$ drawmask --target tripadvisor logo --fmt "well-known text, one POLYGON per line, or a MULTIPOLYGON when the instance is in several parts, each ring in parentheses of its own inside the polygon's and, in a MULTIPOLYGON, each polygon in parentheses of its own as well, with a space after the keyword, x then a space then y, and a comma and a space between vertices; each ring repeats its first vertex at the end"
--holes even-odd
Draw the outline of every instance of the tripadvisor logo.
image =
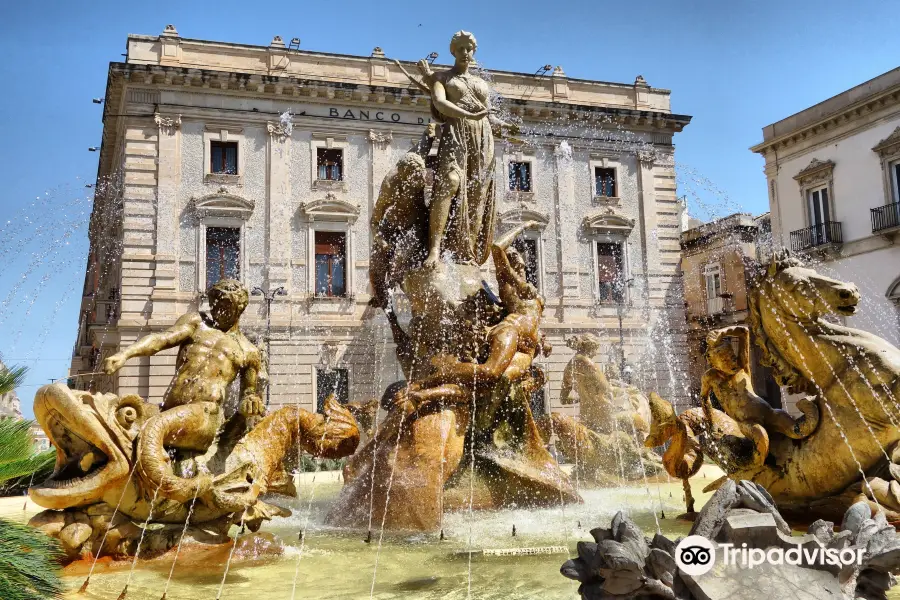
POLYGON ((705 574, 713 568, 715 561, 715 550, 712 542, 703 536, 691 535, 681 540, 676 548, 675 554, 676 564, 681 571, 692 576, 697 576, 705 574))
MULTIPOLYGON (((723 565, 740 565, 751 569, 765 563, 776 565, 809 566, 836 566, 861 565, 865 548, 849 548, 839 549, 813 545, 806 547, 799 544, 788 548, 773 547, 765 549, 761 548, 749 548, 745 542, 738 547, 731 543, 718 544, 723 565)), ((716 561, 716 550, 712 542, 703 536, 692 535, 685 538, 676 546, 675 557, 678 568, 683 572, 692 576, 703 575, 712 569, 716 561)))

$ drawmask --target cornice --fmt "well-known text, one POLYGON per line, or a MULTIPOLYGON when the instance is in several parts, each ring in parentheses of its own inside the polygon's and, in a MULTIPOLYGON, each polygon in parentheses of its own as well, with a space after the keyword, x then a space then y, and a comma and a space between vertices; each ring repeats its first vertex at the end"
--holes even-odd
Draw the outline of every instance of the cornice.
MULTIPOLYGON (((384 105, 385 111, 394 108, 426 112, 430 111, 430 98, 417 90, 406 87, 352 83, 284 76, 253 74, 163 65, 148 65, 112 62, 110 66, 110 79, 118 78, 130 85, 140 85, 172 90, 185 89, 193 91, 201 89, 208 93, 245 94, 290 100, 300 99, 315 103, 332 103, 336 101, 343 104, 384 105)), ((572 121, 614 123, 633 127, 678 133, 691 122, 692 116, 657 111, 608 106, 600 106, 556 101, 550 102, 504 97, 509 113, 533 121, 572 121)))
POLYGON ((750 147, 751 151, 764 155, 773 150, 779 152, 795 146, 811 138, 834 132, 839 128, 854 121, 859 121, 861 126, 867 126, 870 122, 861 120, 871 115, 900 104, 900 88, 894 88, 851 105, 826 116, 821 119, 783 135, 750 147))
POLYGON ((823 161, 813 158, 810 163, 793 177, 802 186, 807 186, 818 182, 827 180, 832 176, 835 163, 830 160, 823 161))

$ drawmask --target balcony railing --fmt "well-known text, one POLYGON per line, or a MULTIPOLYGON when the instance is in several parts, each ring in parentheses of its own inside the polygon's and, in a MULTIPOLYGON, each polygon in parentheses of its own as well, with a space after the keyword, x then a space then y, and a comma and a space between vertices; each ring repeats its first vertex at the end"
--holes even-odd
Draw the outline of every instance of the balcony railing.
POLYGON ((707 315, 714 315, 719 314, 724 312, 725 304, 725 299, 721 297, 716 297, 712 298, 707 298, 707 315))
POLYGON ((878 207, 871 209, 872 232, 877 233, 883 231, 900 227, 900 202, 896 202, 888 205, 878 207))
POLYGON ((821 246, 832 244, 842 244, 842 231, 840 222, 826 221, 824 223, 796 231, 790 232, 791 246, 792 250, 796 252, 802 251, 821 246))

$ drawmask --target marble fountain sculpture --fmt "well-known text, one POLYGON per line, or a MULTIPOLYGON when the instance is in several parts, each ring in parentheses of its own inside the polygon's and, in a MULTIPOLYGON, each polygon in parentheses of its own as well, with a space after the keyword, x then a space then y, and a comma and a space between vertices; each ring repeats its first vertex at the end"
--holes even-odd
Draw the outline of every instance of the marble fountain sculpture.
POLYGON ((57 450, 57 467, 51 479, 30 489, 31 499, 48 510, 32 518, 32 524, 60 539, 69 556, 155 554, 180 543, 183 529, 195 542, 224 542, 232 524, 256 531, 265 520, 291 512, 260 498, 266 493, 297 494, 288 466, 302 451, 325 459, 352 455, 361 435, 351 410, 364 417, 369 439, 344 468, 345 485, 326 520, 332 525, 363 528, 374 521, 389 530, 437 530, 443 512, 454 507, 557 506, 582 500, 545 447, 527 400, 543 383, 543 374, 531 363, 536 354, 551 351, 539 331, 544 300, 526 278, 522 258, 510 245, 527 223, 495 238, 494 135, 515 130, 492 114, 488 83, 470 71, 477 42, 472 34, 460 31, 451 40, 454 68, 437 74, 421 61, 422 81, 412 79, 432 96, 432 111, 441 128, 429 127, 419 142, 384 180, 372 219, 372 304, 386 311, 406 380, 390 385, 381 403, 389 413, 373 431, 374 405, 343 406, 329 398, 321 415, 290 406, 265 415, 258 389, 262 361, 258 349, 240 332, 239 319, 249 300, 239 281, 221 280, 209 290, 210 313, 186 313, 168 330, 149 335, 104 361, 103 370, 112 375, 130 359, 178 347, 177 371, 160 407, 134 395, 90 394, 55 384, 40 388, 35 399, 35 415, 57 450), (226 420, 223 407, 229 385, 240 382, 240 409, 226 420), (401 289, 413 309, 410 323, 402 326, 392 305, 401 289), (481 265, 492 259, 499 287, 497 296, 481 278, 481 265), (430 204, 425 203, 426 166, 435 172, 430 204))
MULTIPOLYGON (((855 285, 824 277, 783 251, 758 273, 750 289, 750 329, 767 365, 773 367, 777 381, 791 392, 806 395, 797 404, 803 415, 795 419, 782 410, 775 410, 753 392, 749 374, 749 330, 736 328, 711 333, 708 354, 712 367, 702 378, 702 406, 677 414, 669 403, 651 393, 652 429, 645 443, 651 447, 671 442, 662 458, 668 474, 684 479, 690 510, 694 510, 687 479, 696 473, 705 456, 719 465, 730 479, 752 481, 769 491, 780 511, 790 520, 809 522, 817 518, 836 520, 855 502, 867 501, 875 511, 883 511, 891 524, 900 520, 900 349, 867 332, 835 323, 825 316, 854 314, 861 295, 855 285), (742 348, 736 356, 727 337, 738 335, 742 348), (709 393, 713 392, 724 410, 712 408, 709 393)), ((720 485, 725 477, 708 487, 720 485)))
POLYGON ((472 34, 460 30, 449 44, 456 63, 449 71, 433 72, 425 60, 418 63, 421 79, 406 75, 432 99, 432 115, 441 127, 427 129, 421 140, 385 178, 371 221, 373 239, 370 276, 374 306, 385 310, 406 380, 390 385, 381 402, 388 414, 373 437, 350 460, 344 471, 345 485, 327 520, 332 525, 364 528, 374 521, 386 529, 437 531, 444 511, 459 507, 547 506, 582 501, 545 446, 529 407, 529 396, 543 385, 543 373, 531 362, 537 354, 551 351, 539 330, 545 300, 526 279, 523 259, 511 245, 526 223, 495 237, 495 135, 513 134, 516 129, 493 114, 488 83, 470 70, 477 42, 472 34), (394 299, 402 289, 413 313, 405 328, 399 321, 394 299), (496 295, 482 278, 481 266, 491 259, 499 288, 496 295), (429 201, 426 205, 426 171, 430 167, 435 175, 429 201))
POLYGON ((141 546, 146 556, 162 552, 178 543, 190 514, 189 538, 206 543, 222 543, 232 524, 240 524, 254 531, 274 516, 290 516, 290 510, 260 500, 260 495, 277 492, 295 494, 293 479, 284 469, 285 461, 298 456, 298 447, 316 457, 335 458, 351 455, 359 443, 359 431, 351 413, 332 398, 325 404, 324 414, 315 414, 296 407, 283 407, 266 416, 256 388, 260 353, 239 330, 238 321, 248 302, 248 291, 235 280, 221 280, 209 290, 210 314, 190 313, 181 317, 169 330, 146 336, 105 361, 104 371, 114 374, 129 358, 152 355, 169 348, 179 348, 176 373, 160 407, 133 395, 93 394, 54 384, 42 387, 35 396, 34 415, 57 451, 56 469, 48 480, 29 489, 31 500, 48 509, 32 518, 31 524, 58 539, 70 559, 85 555, 134 555, 141 546), (230 384, 239 377, 241 392, 240 409, 226 421, 223 407, 230 384))
POLYGON ((649 432, 651 417, 649 400, 638 388, 617 380, 610 380, 593 358, 600 348, 600 342, 597 336, 588 333, 569 337, 566 344, 576 352, 564 369, 560 399, 561 404, 579 403, 580 409, 578 419, 559 413, 551 413, 538 419, 538 426, 545 440, 556 439, 555 446, 565 461, 574 465, 575 476, 590 484, 605 486, 621 485, 625 481, 637 481, 663 472, 659 456, 643 445, 649 432))

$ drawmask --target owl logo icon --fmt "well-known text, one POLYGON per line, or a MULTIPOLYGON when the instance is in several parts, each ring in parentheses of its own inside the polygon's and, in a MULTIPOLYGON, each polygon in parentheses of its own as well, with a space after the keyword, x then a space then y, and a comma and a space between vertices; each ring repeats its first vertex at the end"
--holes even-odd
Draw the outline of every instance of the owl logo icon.
POLYGON ((715 563, 715 549, 712 543, 706 537, 693 535, 685 538, 677 545, 675 552, 676 563, 679 569, 688 575, 697 576, 702 575, 710 571, 713 567, 715 563))

